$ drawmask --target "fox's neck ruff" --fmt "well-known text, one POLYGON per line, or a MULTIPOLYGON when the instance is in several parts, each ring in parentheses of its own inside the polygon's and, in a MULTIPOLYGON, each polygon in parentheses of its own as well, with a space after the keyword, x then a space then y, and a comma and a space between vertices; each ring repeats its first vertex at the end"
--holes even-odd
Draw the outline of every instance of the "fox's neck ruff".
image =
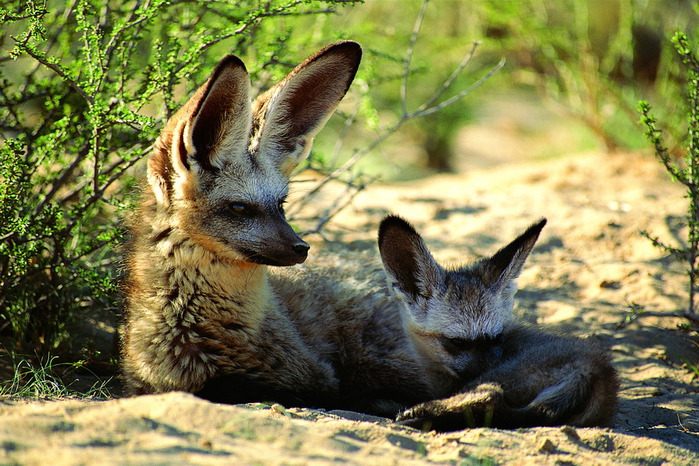
POLYGON ((132 256, 132 279, 140 293, 138 299, 162 299, 163 313, 182 316, 187 314, 211 318, 227 315, 233 316, 244 326, 252 329, 258 326, 261 318, 257 315, 272 294, 268 279, 266 266, 237 259, 226 246, 216 239, 196 233, 192 234, 171 221, 157 221, 163 218, 148 223, 147 232, 140 230, 141 237, 132 256), (257 312, 244 312, 253 309, 257 312))
MULTIPOLYGON (((131 391, 135 393, 175 390, 198 391, 206 379, 219 372, 218 359, 232 341, 254 342, 258 340, 266 312, 274 296, 268 281, 266 266, 220 256, 208 243, 169 222, 143 216, 141 226, 134 231, 135 243, 130 259, 130 273, 128 337, 123 351, 128 362, 126 369, 131 391)), ((228 364, 244 366, 249 354, 239 350, 239 359, 228 364)))

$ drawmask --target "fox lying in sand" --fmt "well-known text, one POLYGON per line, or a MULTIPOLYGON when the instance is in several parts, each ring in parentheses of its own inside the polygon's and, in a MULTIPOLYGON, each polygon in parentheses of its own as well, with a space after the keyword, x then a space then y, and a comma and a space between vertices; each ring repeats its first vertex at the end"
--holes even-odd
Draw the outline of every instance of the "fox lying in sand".
POLYGON ((585 371, 595 364, 614 375, 603 352, 574 349, 589 347, 579 340, 566 340, 567 358, 560 366, 545 358, 538 361, 553 372, 539 376, 526 364, 538 354, 527 346, 552 340, 533 331, 509 327, 515 279, 539 232, 493 256, 492 267, 476 267, 468 278, 484 282, 480 288, 456 278, 460 272, 444 272, 432 259, 414 230, 392 216, 382 224, 379 247, 392 284, 389 292, 380 265, 279 268, 304 262, 309 248, 285 220, 283 208, 290 174, 311 148, 312 140, 344 96, 355 75, 361 56, 360 46, 350 41, 327 46, 294 69, 284 80, 250 104, 248 75, 242 62, 232 55, 221 61, 210 78, 167 123, 148 162, 148 179, 139 213, 132 226, 133 240, 128 260, 127 306, 122 336, 123 375, 128 394, 185 390, 211 400, 233 403, 274 400, 289 405, 352 409, 389 416, 399 415, 403 422, 442 428, 458 427, 464 411, 493 410, 493 424, 507 418, 512 425, 570 422, 584 424, 604 421, 609 413, 598 410, 614 405, 603 384, 585 371), (511 385, 491 373, 509 361, 533 379, 511 385), (559 397, 560 390, 580 381, 576 396, 559 397), (576 373, 562 373, 578 363, 583 375, 568 382, 576 373), (452 323, 439 329, 432 326, 439 321, 452 323), (488 302, 479 314, 468 311, 488 302), (474 398, 492 387, 487 397, 474 398), (506 277, 496 281, 496 269, 506 277))
POLYGON ((324 349, 324 358, 332 361, 342 388, 343 402, 353 393, 365 402, 339 406, 397 418, 402 424, 438 430, 453 430, 476 426, 513 427, 571 424, 581 426, 607 425, 615 413, 618 385, 616 374, 605 351, 590 341, 550 333, 516 322, 513 316, 515 282, 546 221, 541 220, 491 257, 454 270, 446 270, 435 262, 421 237, 409 223, 399 217, 389 216, 380 224, 378 245, 385 273, 366 255, 324 257, 311 264, 275 271, 271 276, 305 338, 315 347, 324 349), (388 278, 389 297, 380 282, 384 275, 388 278))
POLYGON ((514 322, 512 316, 517 277, 547 220, 541 220, 491 257, 455 270, 445 270, 433 258, 421 237, 410 224, 398 217, 387 217, 380 226, 379 248, 391 289, 400 303, 404 327, 432 391, 449 391, 453 396, 425 402, 400 413, 397 419, 405 424, 442 430, 452 430, 479 425, 510 428, 518 427, 569 424, 580 426, 607 425, 615 411, 618 387, 617 377, 606 352, 589 341, 546 333, 538 329, 514 322))
POLYGON ((147 180, 140 211, 132 226, 133 239, 128 257, 127 302, 122 338, 123 376, 127 393, 136 394, 180 390, 198 393, 213 378, 229 376, 228 396, 231 401, 248 401, 264 395, 251 382, 266 385, 274 396, 277 388, 299 396, 337 392, 338 383, 331 366, 317 351, 304 342, 268 279, 267 265, 287 266, 305 261, 309 248, 286 221, 283 209, 291 172, 310 150, 313 138, 332 114, 353 80, 362 54, 358 44, 348 41, 327 46, 294 69, 285 79, 251 103, 249 77, 243 62, 232 54, 220 62, 209 79, 166 124, 148 161, 147 180))

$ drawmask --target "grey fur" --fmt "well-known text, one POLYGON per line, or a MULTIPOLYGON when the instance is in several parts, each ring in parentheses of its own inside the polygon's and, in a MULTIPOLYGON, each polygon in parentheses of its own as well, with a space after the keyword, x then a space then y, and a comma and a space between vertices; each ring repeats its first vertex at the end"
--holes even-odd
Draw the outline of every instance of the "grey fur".
POLYGON ((311 148, 312 140, 346 92, 359 64, 361 50, 355 42, 342 42, 323 49, 293 70, 284 80, 250 104, 248 76, 242 61, 232 55, 223 59, 210 78, 167 123, 148 162, 148 178, 140 210, 133 221, 125 323, 122 330, 123 376, 130 394, 186 390, 213 400, 231 403, 270 400, 296 405, 338 407, 391 416, 414 404, 400 416, 404 422, 442 422, 469 410, 497 405, 494 419, 500 422, 502 412, 518 420, 514 424, 572 422, 583 425, 605 420, 598 413, 614 404, 596 394, 609 384, 595 375, 601 366, 611 369, 605 353, 580 340, 552 337, 510 323, 516 278, 539 233, 524 236, 488 260, 452 272, 437 265, 417 233, 394 216, 382 224, 379 243, 390 281, 387 289, 379 264, 360 257, 335 263, 269 269, 267 265, 290 265, 304 262, 308 248, 287 223, 281 205, 288 191, 288 176, 311 148), (564 356, 559 366, 536 351, 556 349, 564 356), (487 351, 462 351, 462 342, 488 346, 487 351), (570 403, 587 402, 581 416, 572 416, 570 403), (572 401, 565 390, 579 381, 583 388, 572 401), (543 372, 530 371, 535 360, 545 361, 543 372), (511 387, 508 372, 524 377, 511 387), (564 372, 573 364, 580 370, 564 372))
POLYGON ((606 352, 590 341, 550 333, 515 322, 512 317, 515 281, 546 220, 541 220, 492 257, 455 270, 445 270, 435 262, 419 234, 404 220, 393 216, 385 219, 380 227, 379 246, 391 289, 401 303, 405 328, 433 393, 441 393, 442 398, 425 402, 400 413, 397 419, 406 425, 441 430, 449 430, 482 425, 505 427, 570 424, 582 426, 602 425, 609 422, 615 411, 618 387, 617 377, 606 352))

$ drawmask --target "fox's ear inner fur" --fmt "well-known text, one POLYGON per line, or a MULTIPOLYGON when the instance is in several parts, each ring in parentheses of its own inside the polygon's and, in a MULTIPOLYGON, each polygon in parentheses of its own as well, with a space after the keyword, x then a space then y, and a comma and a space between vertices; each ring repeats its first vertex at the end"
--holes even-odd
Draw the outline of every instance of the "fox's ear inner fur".
POLYGON ((387 216, 380 225, 378 242, 380 254, 386 271, 389 277, 400 289, 404 293, 414 301, 421 297, 427 299, 431 297, 436 287, 443 283, 443 271, 432 256, 422 238, 408 222, 397 216, 387 216))
POLYGON ((249 94, 250 84, 246 69, 240 58, 230 55, 221 60, 206 83, 199 88, 179 111, 169 120, 158 141, 155 149, 148 162, 148 179, 153 189, 157 202, 168 206, 176 177, 188 178, 193 163, 204 169, 222 166, 225 158, 237 156, 246 149, 251 123, 250 98, 249 94))
POLYGON ((484 281, 486 285, 502 284, 505 282, 516 279, 519 275, 527 258, 534 246, 538 238, 541 231, 546 223, 546 219, 542 219, 530 226, 527 230, 505 247, 501 249, 490 258, 486 260, 486 272, 484 276, 484 281))
POLYGON ((288 176, 310 151, 313 138, 322 128, 346 93, 356 74, 361 58, 361 48, 356 42, 346 41, 328 46, 306 60, 289 73, 285 79, 257 99, 253 105, 254 120, 250 152, 262 154, 266 157, 276 158, 276 163, 282 173, 288 176))
POLYGON ((193 113, 185 125, 182 138, 187 154, 179 154, 186 167, 188 158, 192 156, 203 169, 222 168, 229 157, 235 158, 243 155, 247 145, 251 123, 250 96, 250 85, 247 71, 242 61, 231 54, 219 63, 208 82, 203 87, 202 97, 197 102, 193 113))

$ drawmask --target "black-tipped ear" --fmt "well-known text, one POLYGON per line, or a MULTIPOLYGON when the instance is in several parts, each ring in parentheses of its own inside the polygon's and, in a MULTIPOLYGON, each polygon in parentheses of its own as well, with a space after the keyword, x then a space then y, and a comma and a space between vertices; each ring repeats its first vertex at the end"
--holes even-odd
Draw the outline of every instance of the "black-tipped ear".
POLYGON ((280 95, 281 100, 284 104, 283 108, 278 108, 276 117, 291 125, 289 132, 290 137, 297 137, 317 133, 322 127, 327 119, 333 112, 348 90, 356 74, 360 63, 362 52, 361 47, 356 42, 346 41, 328 46, 306 60, 290 73, 280 95))
POLYGON ((406 294, 414 300, 421 296, 427 298, 431 296, 435 288, 443 284, 443 271, 433 258, 422 238, 410 223, 397 216, 388 216, 381 223, 379 229, 378 244, 381 257, 386 271, 390 279, 406 294))
POLYGON ((486 269, 486 274, 483 280, 489 285, 506 280, 512 280, 518 277, 528 256, 533 248, 547 220, 543 218, 536 223, 530 226, 527 230, 506 246, 498 251, 495 255, 485 261, 486 269))

